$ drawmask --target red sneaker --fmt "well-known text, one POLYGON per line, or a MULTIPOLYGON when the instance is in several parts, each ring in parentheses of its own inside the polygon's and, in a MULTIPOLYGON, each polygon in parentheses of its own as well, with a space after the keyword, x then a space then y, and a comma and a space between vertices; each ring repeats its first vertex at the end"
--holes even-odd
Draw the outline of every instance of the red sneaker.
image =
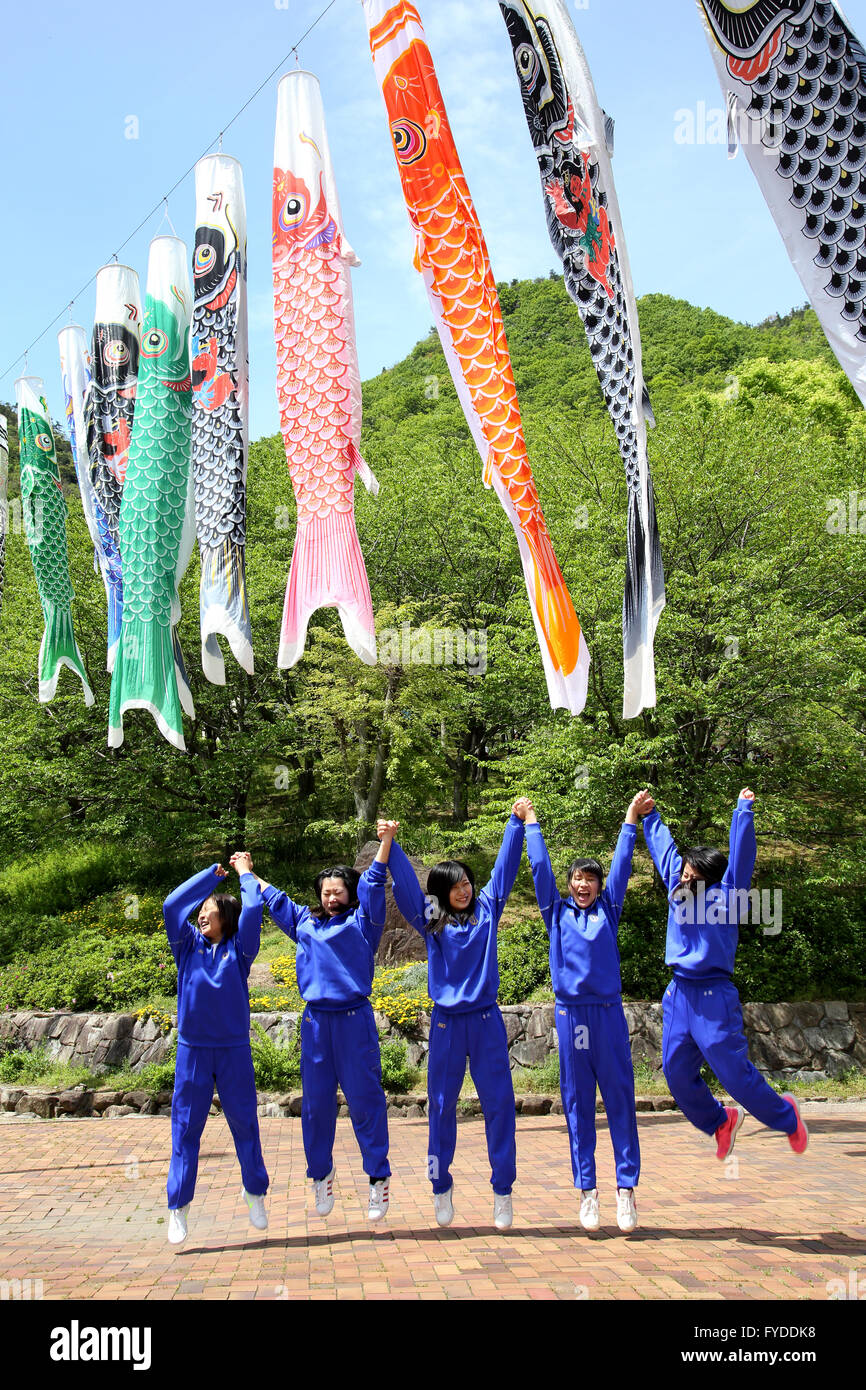
POLYGON ((745 1113, 742 1107, 725 1107, 726 1115, 726 1120, 715 1132, 715 1138, 717 1143, 716 1158, 723 1162, 733 1151, 737 1132, 744 1121, 745 1113))
POLYGON ((797 1129, 788 1136, 788 1141, 794 1153, 803 1154, 808 1146, 808 1131, 800 1115, 799 1108, 795 1099, 790 1093, 785 1093, 782 1098, 790 1103, 794 1110, 797 1117, 797 1129))

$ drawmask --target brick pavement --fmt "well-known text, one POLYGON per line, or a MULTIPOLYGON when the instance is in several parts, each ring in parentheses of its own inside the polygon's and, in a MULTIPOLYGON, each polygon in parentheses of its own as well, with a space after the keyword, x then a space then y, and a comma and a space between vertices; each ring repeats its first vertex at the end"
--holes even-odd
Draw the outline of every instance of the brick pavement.
POLYGON ((828 1299, 828 1280, 855 1277, 866 1292, 866 1201, 863 1178, 866 1149, 866 1104, 803 1106, 812 1141, 805 1157, 794 1157, 784 1137, 765 1131, 747 1116, 730 1169, 715 1160, 712 1150, 678 1113, 638 1115, 644 1172, 638 1195, 639 1229, 629 1238, 616 1231, 613 1158, 603 1117, 599 1117, 599 1176, 603 1229, 593 1237, 580 1230, 562 1116, 519 1117, 515 1226, 506 1234, 494 1230, 483 1122, 461 1122, 455 1164, 455 1222, 447 1231, 436 1228, 426 1171, 426 1121, 402 1119, 391 1124, 392 1203, 384 1228, 366 1225, 366 1181, 349 1121, 337 1122, 337 1203, 326 1222, 311 1207, 298 1120, 263 1119, 262 1143, 272 1182, 269 1231, 259 1234, 249 1226, 229 1131, 222 1117, 209 1119, 203 1138, 198 1186, 186 1244, 176 1250, 166 1242, 165 1197, 170 1122, 162 1117, 0 1122, 0 1280, 41 1279, 44 1299, 439 1299, 828 1299))

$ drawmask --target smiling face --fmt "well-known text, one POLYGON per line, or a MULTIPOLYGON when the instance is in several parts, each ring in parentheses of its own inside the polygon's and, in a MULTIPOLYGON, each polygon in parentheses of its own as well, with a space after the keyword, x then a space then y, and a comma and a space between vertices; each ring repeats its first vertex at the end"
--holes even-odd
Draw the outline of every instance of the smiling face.
POLYGON ((203 937, 211 944, 219 943, 222 938, 222 926, 219 909, 213 898, 209 898, 202 905, 199 911, 197 922, 198 927, 203 937))
POLYGON ((454 911, 461 912, 467 911, 472 901, 474 891, 472 885, 464 872, 458 882, 452 886, 449 896, 449 904, 454 911))
POLYGON ((350 900, 348 888, 341 878, 330 877, 323 880, 320 891, 321 904, 325 912, 330 916, 339 915, 348 908, 350 900))
POLYGON ((569 887, 571 895, 579 908, 585 911, 592 907, 601 892, 601 883, 598 877, 589 871, 580 869, 575 871, 570 880, 569 887))

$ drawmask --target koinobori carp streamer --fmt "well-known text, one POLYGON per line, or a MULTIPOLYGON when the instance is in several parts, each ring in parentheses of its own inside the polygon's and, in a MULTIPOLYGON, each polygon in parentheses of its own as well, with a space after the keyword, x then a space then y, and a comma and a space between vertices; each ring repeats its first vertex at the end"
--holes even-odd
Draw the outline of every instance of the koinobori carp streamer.
POLYGON ((66 522, 68 511, 63 492, 54 439, 41 378, 21 377, 15 383, 18 412, 22 516, 45 622, 39 657, 39 701, 49 703, 55 696, 60 669, 65 665, 77 674, 82 683, 86 705, 93 705, 94 699, 74 633, 71 606, 74 596, 69 573, 66 522))
POLYGON ((121 629, 123 593, 119 538, 119 518, 134 418, 140 347, 141 307, 138 274, 127 265, 113 264, 102 267, 96 276, 96 300, 90 359, 91 379, 87 387, 84 406, 87 450, 98 532, 97 559, 107 591, 107 670, 112 672, 121 629))
POLYGON ((191 462, 191 382, 189 348, 192 296, 186 246, 177 237, 155 237, 150 247, 136 409, 119 519, 120 550, 123 563, 123 624, 111 685, 108 746, 119 746, 123 740, 123 715, 128 709, 147 709, 168 741, 183 751, 182 710, 192 717, 194 710, 176 630, 180 617, 178 587, 196 540, 191 462))
POLYGON ((483 463, 484 485, 493 487, 515 531, 552 706, 580 713, 586 702, 589 653, 551 543, 528 458, 501 311, 484 238, 460 164, 419 13, 409 1, 363 0, 375 70, 382 88, 405 201, 416 239, 415 265, 424 278, 439 335, 460 402, 483 463))
POLYGON ((624 463, 628 493, 626 569, 623 607, 624 717, 632 718, 656 703, 653 643, 658 620, 665 604, 663 568, 652 485, 647 458, 647 424, 653 421, 643 377, 637 310, 611 165, 612 125, 599 106, 588 65, 563 0, 499 0, 509 35, 527 120, 540 170, 546 217, 552 243, 563 264, 566 289, 581 313, 593 360, 624 463))
POLYGON ((755 0, 750 4, 728 4, 718 0, 696 0, 722 87, 727 95, 730 155, 742 145, 794 266, 832 348, 862 402, 866 405, 866 53, 835 5, 826 0, 755 0))
POLYGON ((279 84, 274 156, 273 211, 273 272, 278 404, 287 461, 297 504, 298 521, 284 607, 277 665, 290 668, 303 653, 309 617, 320 606, 337 607, 349 646, 368 665, 376 661, 375 629, 369 583, 354 518, 354 485, 356 472, 374 494, 379 487, 359 452, 361 428, 361 387, 355 335, 350 268, 360 264, 343 228, 318 81, 313 74, 300 70, 285 75, 279 84))
POLYGON ((253 653, 245 568, 246 494, 249 424, 246 206, 241 166, 235 158, 221 153, 202 158, 195 167, 196 225, 193 259, 192 382, 193 390, 192 455, 197 531, 201 557, 200 612, 203 672, 212 683, 225 684, 224 660, 217 637, 224 636, 242 669, 253 673, 253 653))

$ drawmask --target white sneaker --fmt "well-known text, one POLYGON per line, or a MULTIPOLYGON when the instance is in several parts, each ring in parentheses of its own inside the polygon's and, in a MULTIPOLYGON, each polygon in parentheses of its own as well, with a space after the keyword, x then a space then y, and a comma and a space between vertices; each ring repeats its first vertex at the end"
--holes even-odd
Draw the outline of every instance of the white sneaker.
POLYGON ((439 1226, 445 1227, 451 1224, 454 1215, 453 1200, 453 1184, 446 1192, 439 1194, 434 1194, 434 1208, 437 1222, 439 1226))
POLYGON ((268 1229, 268 1219, 264 1204, 264 1195, 252 1195, 242 1188, 243 1196, 249 1209, 250 1221, 251 1225, 260 1230, 268 1229))
POLYGON ((620 1230, 626 1233, 634 1231, 637 1225, 637 1214, 633 1189, 617 1189, 617 1223, 620 1230))
POLYGON ((313 1181, 314 1197, 317 1213, 321 1216, 326 1216, 332 1211, 335 1199, 333 1188, 333 1183, 335 1175, 335 1167, 332 1167, 331 1172, 323 1179, 313 1181))
POLYGON ((169 1210, 169 1222, 167 1236, 169 1243, 176 1245, 181 1244, 186 1238, 188 1233, 187 1222, 187 1215, 189 1208, 189 1204, 183 1207, 169 1210))
POLYGON ((372 1222, 376 1222, 386 1218, 388 1211, 390 1178, 386 1178, 369 1184, 370 1189, 368 1213, 368 1219, 372 1222))
POLYGON ((494 1194, 494 1223, 497 1229, 502 1230, 510 1228, 513 1222, 513 1210, 511 1194, 494 1194))
POLYGON ((595 1231, 600 1228, 598 1191, 595 1187, 593 1190, 581 1190, 580 1222, 582 1227, 588 1231, 595 1231))

